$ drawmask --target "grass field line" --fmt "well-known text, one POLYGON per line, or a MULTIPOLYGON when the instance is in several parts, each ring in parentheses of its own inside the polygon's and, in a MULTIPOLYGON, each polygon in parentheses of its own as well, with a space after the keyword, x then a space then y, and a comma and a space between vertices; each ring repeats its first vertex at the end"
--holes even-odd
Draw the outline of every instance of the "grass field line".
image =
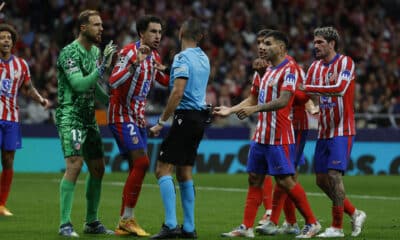
MULTIPOLYGON (((345 196, 352 198, 358 199, 375 200, 384 200, 399 201, 400 197, 379 196, 367 195, 348 194, 345 196)), ((247 192, 247 188, 235 188, 213 187, 208 187, 196 186, 196 190, 212 191, 227 192, 243 192, 243 193, 247 192)), ((124 186, 125 182, 111 181, 104 181, 103 184, 115 186, 124 186)), ((321 197, 325 197, 327 196, 323 193, 311 192, 307 192, 305 193, 309 196, 321 197)), ((158 184, 143 184, 144 187, 158 188, 158 184)), ((30 182, 35 181, 31 179, 15 179, 18 181, 28 181, 30 182)), ((60 182, 60 179, 52 179, 53 182, 60 182)), ((77 181, 78 184, 85 184, 85 181, 77 181)), ((36 180, 37 181, 44 181, 42 180, 36 180)))

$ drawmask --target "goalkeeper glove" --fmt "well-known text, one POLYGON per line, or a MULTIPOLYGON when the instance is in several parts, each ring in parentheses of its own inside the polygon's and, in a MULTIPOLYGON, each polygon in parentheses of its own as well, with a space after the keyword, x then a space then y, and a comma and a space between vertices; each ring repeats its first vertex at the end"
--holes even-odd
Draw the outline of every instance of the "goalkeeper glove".
POLYGON ((113 56, 117 49, 117 46, 114 44, 112 39, 105 47, 103 53, 103 57, 102 62, 98 68, 100 76, 104 76, 103 75, 106 69, 110 68, 112 61, 113 56))

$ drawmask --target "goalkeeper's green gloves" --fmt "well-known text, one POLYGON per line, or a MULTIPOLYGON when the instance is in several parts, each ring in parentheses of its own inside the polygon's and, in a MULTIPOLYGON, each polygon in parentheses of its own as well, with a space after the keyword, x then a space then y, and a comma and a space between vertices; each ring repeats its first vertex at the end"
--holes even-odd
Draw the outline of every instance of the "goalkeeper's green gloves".
POLYGON ((103 53, 103 57, 102 62, 99 67, 98 69, 99 71, 99 75, 102 77, 106 69, 109 69, 111 65, 113 56, 114 54, 117 50, 117 46, 114 44, 112 39, 105 47, 103 53))

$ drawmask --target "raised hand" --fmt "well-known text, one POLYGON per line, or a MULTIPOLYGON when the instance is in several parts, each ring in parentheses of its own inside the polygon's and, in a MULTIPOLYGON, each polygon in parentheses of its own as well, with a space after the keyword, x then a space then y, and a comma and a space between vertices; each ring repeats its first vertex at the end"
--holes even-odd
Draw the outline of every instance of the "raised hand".
POLYGON ((144 44, 143 44, 138 48, 137 53, 137 60, 138 62, 136 63, 139 63, 146 59, 146 57, 150 55, 151 54, 151 50, 150 47, 144 44))
POLYGON ((104 74, 105 70, 110 68, 111 66, 113 56, 117 50, 117 46, 114 44, 112 39, 105 47, 103 53, 103 57, 101 65, 99 67, 99 72, 101 77, 104 74))

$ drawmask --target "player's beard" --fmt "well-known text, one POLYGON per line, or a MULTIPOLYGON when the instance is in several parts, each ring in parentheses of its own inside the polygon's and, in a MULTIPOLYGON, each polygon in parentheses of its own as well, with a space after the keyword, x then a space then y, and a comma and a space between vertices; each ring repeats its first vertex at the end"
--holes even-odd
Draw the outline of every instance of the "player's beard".
POLYGON ((101 36, 102 35, 98 36, 94 34, 90 34, 89 32, 85 32, 84 35, 85 37, 90 43, 95 44, 100 44, 101 42, 101 36))

